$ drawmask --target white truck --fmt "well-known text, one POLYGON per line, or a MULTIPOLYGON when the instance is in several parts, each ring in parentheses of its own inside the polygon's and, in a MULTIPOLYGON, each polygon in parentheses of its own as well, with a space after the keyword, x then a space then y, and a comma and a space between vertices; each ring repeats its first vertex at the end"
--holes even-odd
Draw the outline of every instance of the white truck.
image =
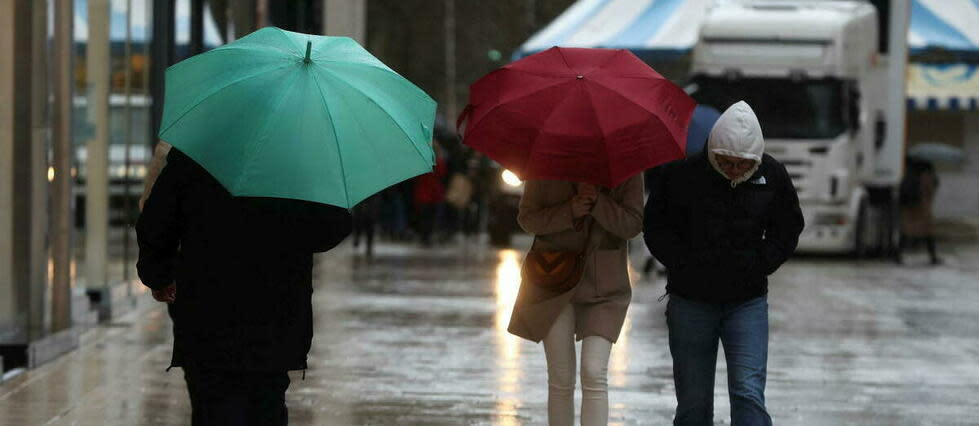
POLYGON ((722 110, 738 100, 746 100, 759 116, 766 141, 766 151, 785 165, 797 189, 807 225, 800 239, 799 250, 810 252, 885 252, 893 248, 896 219, 896 194, 902 172, 903 133, 889 135, 887 121, 897 110, 902 124, 904 111, 889 107, 889 102, 904 102, 903 90, 888 101, 888 64, 878 45, 878 22, 876 6, 864 1, 753 1, 719 2, 708 13, 692 58, 690 91, 699 102, 722 110))

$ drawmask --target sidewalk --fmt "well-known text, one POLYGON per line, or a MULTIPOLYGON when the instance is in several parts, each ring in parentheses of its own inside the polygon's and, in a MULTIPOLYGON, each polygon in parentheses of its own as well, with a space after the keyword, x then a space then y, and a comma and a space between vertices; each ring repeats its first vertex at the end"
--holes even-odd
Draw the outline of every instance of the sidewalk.
MULTIPOLYGON (((305 381, 295 372, 287 397, 292 425, 546 425, 546 367, 541 346, 516 338, 505 331, 519 281, 520 250, 491 250, 481 243, 470 242, 442 248, 422 249, 406 244, 378 244, 373 261, 358 255, 346 244, 318 259, 314 272, 315 334, 305 381)), ((869 426, 979 424, 979 364, 975 362, 979 317, 979 243, 957 243, 940 246, 947 263, 939 268, 928 267, 924 254, 909 256, 907 267, 876 260, 853 261, 835 258, 797 258, 772 277, 770 300, 771 336, 767 398, 775 424, 782 426, 869 426)), ((81 349, 0 385, 0 425, 185 425, 189 417, 189 406, 180 369, 165 373, 170 351, 170 324, 162 307, 143 294, 138 309, 83 335, 81 349)), ((670 423, 675 402, 662 301, 663 283, 660 277, 642 277, 634 270, 634 296, 622 335, 614 348, 609 367, 610 425, 662 425, 670 423)), ((719 360, 716 383, 715 416, 717 424, 729 424, 725 366, 719 360)), ((633 260, 643 256, 638 246, 633 260)))

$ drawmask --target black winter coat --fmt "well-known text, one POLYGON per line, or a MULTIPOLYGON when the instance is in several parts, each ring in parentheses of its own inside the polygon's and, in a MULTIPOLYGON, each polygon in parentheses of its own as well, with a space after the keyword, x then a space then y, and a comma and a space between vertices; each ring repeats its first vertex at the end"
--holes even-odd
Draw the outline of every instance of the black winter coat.
POLYGON ((304 370, 313 332, 311 299, 313 253, 326 251, 337 245, 351 232, 351 219, 347 209, 321 204, 287 199, 234 197, 212 176, 187 156, 174 148, 154 185, 136 225, 139 254, 137 269, 142 283, 155 290, 176 282, 176 301, 168 307, 174 326, 174 345, 171 365, 244 370, 304 370))
POLYGON ((790 256, 796 248, 804 223, 796 191, 784 166, 767 154, 751 179, 732 188, 730 181, 713 169, 704 153, 655 168, 650 173, 650 193, 644 215, 644 237, 649 250, 667 269, 667 291, 689 299, 719 303, 744 301, 767 294, 767 276, 776 271, 790 256))

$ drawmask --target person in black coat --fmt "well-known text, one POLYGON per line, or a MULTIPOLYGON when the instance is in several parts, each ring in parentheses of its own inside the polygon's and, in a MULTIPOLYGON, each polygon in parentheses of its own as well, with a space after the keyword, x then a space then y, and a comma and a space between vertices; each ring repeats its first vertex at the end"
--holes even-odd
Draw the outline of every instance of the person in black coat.
POLYGON ((764 400, 767 362, 768 324, 767 307, 768 278, 793 254, 804 224, 796 191, 784 166, 765 153, 760 124, 749 106, 742 101, 728 109, 712 129, 707 150, 692 157, 655 168, 650 174, 650 193, 644 215, 644 237, 649 250, 666 267, 668 295, 667 319, 678 404, 674 421, 678 425, 712 425, 714 376, 719 341, 724 344, 728 370, 733 424, 772 425, 764 400))
POLYGON ((351 232, 351 216, 346 209, 312 202, 271 198, 233 197, 212 175, 174 147, 149 193, 136 226, 139 254, 137 269, 141 281, 152 290, 154 298, 167 304, 173 322, 174 342, 171 366, 183 368, 191 400, 193 425, 236 424, 277 425, 289 422, 284 397, 289 383, 288 370, 305 370, 313 333, 311 300, 313 253, 329 251, 351 232))

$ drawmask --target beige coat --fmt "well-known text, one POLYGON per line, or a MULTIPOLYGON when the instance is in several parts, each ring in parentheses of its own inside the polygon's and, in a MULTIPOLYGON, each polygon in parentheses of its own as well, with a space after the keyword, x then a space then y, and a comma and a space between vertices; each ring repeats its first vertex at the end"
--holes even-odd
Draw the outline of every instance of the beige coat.
POLYGON ((569 302, 575 305, 576 338, 580 340, 589 336, 601 336, 612 342, 617 341, 631 298, 631 287, 628 272, 627 241, 640 233, 643 225, 643 181, 640 173, 610 191, 602 189, 591 214, 579 231, 575 230, 570 201, 575 194, 574 183, 560 181, 527 181, 520 203, 518 221, 523 229, 535 236, 535 243, 546 249, 578 250, 582 247, 589 226, 593 226, 589 242, 582 278, 575 288, 556 296, 527 283, 521 284, 508 329, 510 333, 537 342, 546 336, 558 315, 569 302))

